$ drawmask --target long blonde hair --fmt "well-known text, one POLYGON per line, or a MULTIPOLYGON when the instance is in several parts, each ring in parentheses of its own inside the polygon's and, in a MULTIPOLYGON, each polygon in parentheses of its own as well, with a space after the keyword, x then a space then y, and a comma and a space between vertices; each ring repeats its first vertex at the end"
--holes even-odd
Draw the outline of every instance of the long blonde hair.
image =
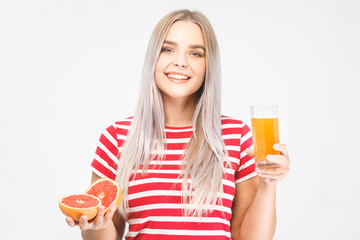
POLYGON ((134 115, 130 129, 121 154, 117 174, 117 180, 123 190, 123 200, 120 210, 125 218, 129 212, 128 195, 129 182, 132 174, 137 172, 142 165, 144 174, 148 169, 149 163, 157 155, 163 160, 163 153, 166 147, 165 121, 162 97, 160 92, 155 83, 154 75, 156 63, 164 41, 173 23, 177 21, 189 21, 198 25, 202 30, 205 43, 206 71, 204 83, 198 91, 195 111, 193 117, 193 134, 183 157, 182 188, 182 200, 184 204, 185 214, 200 216, 206 214, 211 207, 206 207, 215 204, 220 199, 218 194, 222 192, 222 179, 224 171, 224 162, 228 163, 226 149, 221 134, 221 78, 219 52, 216 37, 211 25, 205 16, 199 12, 186 10, 179 10, 170 13, 161 19, 154 29, 148 45, 143 68, 140 94, 136 111, 134 115))

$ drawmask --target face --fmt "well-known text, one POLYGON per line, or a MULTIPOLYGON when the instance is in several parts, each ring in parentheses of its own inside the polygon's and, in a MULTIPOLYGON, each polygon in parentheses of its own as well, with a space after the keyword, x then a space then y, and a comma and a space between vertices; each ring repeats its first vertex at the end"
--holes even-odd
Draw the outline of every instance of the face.
POLYGON ((160 89, 164 100, 171 98, 188 98, 195 99, 195 94, 202 84, 204 80, 206 67, 205 50, 205 45, 202 31, 200 27, 194 23, 182 21, 177 21, 172 25, 164 42, 155 69, 155 79, 157 87, 160 89))

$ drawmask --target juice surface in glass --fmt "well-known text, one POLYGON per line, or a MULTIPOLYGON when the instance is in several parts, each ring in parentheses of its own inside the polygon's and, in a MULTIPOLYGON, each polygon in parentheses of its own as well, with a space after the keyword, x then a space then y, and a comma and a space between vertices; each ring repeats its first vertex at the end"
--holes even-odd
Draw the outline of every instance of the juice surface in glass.
POLYGON ((251 118, 253 137, 255 156, 255 162, 258 167, 272 167, 277 166, 265 161, 268 154, 276 155, 281 153, 274 150, 272 146, 276 143, 279 143, 279 122, 278 118, 251 118))

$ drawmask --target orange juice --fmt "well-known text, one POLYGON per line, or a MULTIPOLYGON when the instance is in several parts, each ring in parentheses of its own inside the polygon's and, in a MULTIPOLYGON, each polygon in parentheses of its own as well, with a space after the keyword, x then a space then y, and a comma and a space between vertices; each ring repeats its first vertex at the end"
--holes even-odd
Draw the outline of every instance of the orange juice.
POLYGON ((273 144, 279 143, 279 127, 278 118, 251 118, 253 138, 254 145, 255 157, 256 166, 260 167, 271 167, 275 166, 266 162, 266 156, 269 154, 281 154, 273 149, 273 144))

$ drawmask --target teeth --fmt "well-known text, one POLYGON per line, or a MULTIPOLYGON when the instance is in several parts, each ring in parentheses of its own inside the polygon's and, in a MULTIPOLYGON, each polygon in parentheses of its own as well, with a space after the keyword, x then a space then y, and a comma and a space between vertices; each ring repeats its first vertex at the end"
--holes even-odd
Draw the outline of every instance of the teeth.
POLYGON ((180 80, 186 80, 190 78, 188 77, 183 75, 173 74, 168 74, 167 76, 170 78, 172 78, 180 80))

